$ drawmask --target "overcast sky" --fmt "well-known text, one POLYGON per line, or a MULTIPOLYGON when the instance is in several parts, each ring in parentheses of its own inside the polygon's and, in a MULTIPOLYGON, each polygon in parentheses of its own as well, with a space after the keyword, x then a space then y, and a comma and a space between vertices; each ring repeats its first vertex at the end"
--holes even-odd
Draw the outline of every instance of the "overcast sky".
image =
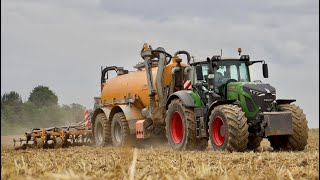
POLYGON ((249 54, 251 58, 256 60, 265 59, 269 66, 269 79, 263 79, 261 71, 261 64, 256 64, 251 67, 252 80, 259 79, 274 86, 277 91, 277 98, 297 98, 297 103, 305 111, 310 127, 319 127, 319 0, 309 0, 227 1, 202 0, 198 1, 177 1, 167 0, 159 1, 79 0, 1 0, 1 94, 14 90, 22 95, 23 100, 27 100, 32 89, 39 85, 46 85, 55 92, 59 99, 59 104, 79 103, 89 108, 93 107, 93 97, 99 95, 100 89, 100 66, 109 66, 113 65, 122 66, 130 70, 137 62, 141 61, 140 51, 144 42, 148 42, 155 48, 162 45, 171 55, 178 50, 187 50, 197 59, 203 59, 209 56, 220 54, 222 48, 224 56, 236 56, 238 47, 242 48, 244 54, 249 54))

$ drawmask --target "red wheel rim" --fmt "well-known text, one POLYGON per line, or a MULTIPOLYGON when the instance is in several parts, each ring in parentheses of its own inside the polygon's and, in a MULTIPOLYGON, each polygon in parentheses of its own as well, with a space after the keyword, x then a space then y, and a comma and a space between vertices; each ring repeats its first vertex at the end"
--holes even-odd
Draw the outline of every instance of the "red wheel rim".
POLYGON ((170 123, 170 131, 172 139, 175 144, 179 144, 182 141, 184 132, 183 131, 183 124, 181 116, 179 112, 175 111, 172 115, 170 123))
POLYGON ((214 142, 217 146, 221 146, 224 142, 225 134, 225 127, 222 125, 224 124, 222 118, 220 116, 216 116, 218 117, 215 117, 213 122, 212 123, 212 134, 213 138, 212 136, 214 142), (224 132, 222 135, 222 131, 224 132))

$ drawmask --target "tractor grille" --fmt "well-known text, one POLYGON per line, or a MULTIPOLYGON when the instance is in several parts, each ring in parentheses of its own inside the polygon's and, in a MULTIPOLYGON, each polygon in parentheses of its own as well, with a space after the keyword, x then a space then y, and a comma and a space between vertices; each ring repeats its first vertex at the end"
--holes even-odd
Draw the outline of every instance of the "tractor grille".
POLYGON ((270 112, 272 108, 272 103, 274 99, 275 101, 275 95, 269 94, 269 93, 262 96, 252 95, 252 98, 255 103, 259 108, 260 106, 260 111, 263 112, 270 112))
POLYGON ((253 102, 248 98, 247 100, 246 98, 246 104, 248 108, 249 111, 253 112, 256 110, 253 106, 253 103, 258 107, 260 112, 270 112, 272 109, 272 102, 275 100, 276 96, 275 88, 271 86, 268 84, 247 84, 243 86, 243 90, 249 94, 252 98, 253 102), (255 109, 252 111, 250 110, 255 109))

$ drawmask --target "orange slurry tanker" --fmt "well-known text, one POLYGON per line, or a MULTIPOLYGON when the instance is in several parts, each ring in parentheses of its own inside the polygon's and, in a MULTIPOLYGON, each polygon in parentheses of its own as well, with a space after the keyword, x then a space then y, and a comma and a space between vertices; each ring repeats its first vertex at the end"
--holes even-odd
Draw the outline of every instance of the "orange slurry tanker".
MULTIPOLYGON (((189 65, 191 60, 190 54, 186 51, 177 51, 173 57, 160 47, 154 50, 149 45, 145 43, 141 52, 141 56, 144 61, 139 63, 135 66, 136 71, 130 72, 120 67, 110 66, 103 69, 101 75, 101 96, 98 100, 92 118, 94 140, 96 145, 101 146, 110 144, 117 146, 134 145, 135 139, 145 139, 154 136, 165 137, 166 131, 166 119, 168 106, 172 100, 189 96, 190 93, 180 91, 191 88, 191 80, 193 77, 192 69, 189 65), (116 71, 117 75, 116 77, 109 79, 107 74, 111 71, 116 71), (186 63, 182 63, 181 55, 186 55, 187 59, 186 63)), ((183 143, 178 149, 185 149, 188 143, 183 143)), ((176 132, 174 136, 181 136, 183 132, 176 132)), ((196 136, 193 140, 196 144, 196 136)), ((208 139, 205 139, 206 143, 207 146, 208 139)))

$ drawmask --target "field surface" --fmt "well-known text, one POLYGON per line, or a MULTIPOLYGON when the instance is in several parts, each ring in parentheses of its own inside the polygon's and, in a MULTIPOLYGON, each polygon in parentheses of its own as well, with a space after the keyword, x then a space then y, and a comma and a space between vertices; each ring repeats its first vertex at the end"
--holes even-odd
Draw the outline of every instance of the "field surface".
POLYGON ((83 146, 60 149, 44 149, 38 150, 34 149, 20 150, 19 151, 13 150, 12 143, 12 136, 1 137, 1 179, 106 179, 214 179, 270 179, 274 180, 279 179, 319 179, 319 129, 312 129, 309 133, 309 137, 308 144, 305 150, 301 152, 273 152, 267 140, 263 141, 258 152, 231 153, 214 151, 209 147, 204 151, 174 151, 165 146, 157 147, 151 144, 147 145, 143 148, 123 148, 103 147, 103 148, 83 146))

